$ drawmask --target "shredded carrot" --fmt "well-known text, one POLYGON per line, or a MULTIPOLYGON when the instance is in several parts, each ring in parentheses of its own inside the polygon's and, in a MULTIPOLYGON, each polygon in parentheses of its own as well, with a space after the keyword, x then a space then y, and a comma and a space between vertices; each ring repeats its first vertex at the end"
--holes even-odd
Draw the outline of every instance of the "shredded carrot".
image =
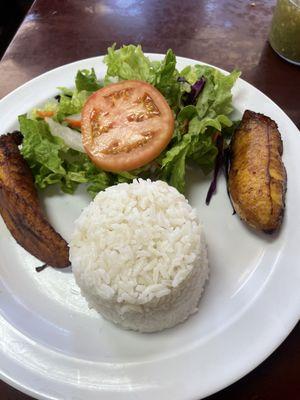
POLYGON ((77 120, 69 118, 65 118, 64 121, 68 123, 68 125, 70 125, 72 127, 77 128, 81 128, 81 120, 77 120))
POLYGON ((54 111, 43 111, 37 110, 36 112, 37 114, 40 118, 51 117, 54 115, 54 111))

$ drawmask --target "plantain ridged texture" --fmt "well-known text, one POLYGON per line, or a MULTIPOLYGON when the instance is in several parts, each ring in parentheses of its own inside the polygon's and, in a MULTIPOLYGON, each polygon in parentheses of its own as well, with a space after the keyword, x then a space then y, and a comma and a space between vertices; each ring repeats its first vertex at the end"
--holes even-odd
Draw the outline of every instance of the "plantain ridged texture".
POLYGON ((272 233, 280 227, 282 221, 285 205, 285 198, 287 182, 286 170, 282 161, 282 157, 283 147, 281 137, 275 122, 265 115, 246 110, 244 113, 240 126, 235 132, 231 141, 229 179, 228 183, 230 196, 234 207, 239 216, 249 225, 257 230, 261 230, 267 233, 272 233))
POLYGON ((15 132, 0 136, 0 212, 5 223, 15 240, 24 248, 33 255, 48 265, 59 268, 67 267, 70 263, 68 246, 66 242, 53 228, 47 220, 41 208, 31 171, 21 154, 18 147, 22 141, 22 135, 18 132, 15 132))

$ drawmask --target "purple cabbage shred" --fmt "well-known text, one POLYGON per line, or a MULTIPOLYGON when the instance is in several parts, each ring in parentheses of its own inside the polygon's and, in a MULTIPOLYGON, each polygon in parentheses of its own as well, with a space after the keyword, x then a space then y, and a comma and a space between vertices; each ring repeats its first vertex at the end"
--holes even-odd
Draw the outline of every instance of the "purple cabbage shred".
POLYGON ((224 171, 226 180, 226 184, 227 194, 231 204, 233 212, 232 210, 232 215, 236 214, 232 200, 230 195, 229 188, 229 183, 228 185, 229 180, 229 176, 230 160, 230 149, 228 148, 223 151, 223 157, 224 171))
POLYGON ((187 94, 183 101, 185 106, 189 105, 193 105, 197 103, 196 102, 200 93, 201 93, 204 87, 205 83, 206 82, 204 77, 202 76, 201 78, 194 83, 191 87, 191 91, 188 93, 187 94))
POLYGON ((233 213, 232 211, 233 216, 236 212, 233 205, 231 197, 229 191, 228 183, 229 177, 230 155, 230 149, 228 148, 224 149, 224 139, 219 133, 217 137, 215 143, 218 150, 217 156, 215 162, 213 178, 208 191, 206 198, 206 205, 209 205, 210 201, 216 190, 217 186, 217 181, 220 169, 223 167, 226 180, 226 184, 227 194, 229 198, 232 207, 233 213))
POLYGON ((224 154, 223 150, 224 142, 222 135, 218 134, 216 140, 215 144, 217 148, 218 152, 216 157, 214 169, 213 178, 207 193, 206 200, 206 205, 209 205, 211 199, 216 190, 217 186, 217 180, 219 172, 223 165, 224 158, 224 154))

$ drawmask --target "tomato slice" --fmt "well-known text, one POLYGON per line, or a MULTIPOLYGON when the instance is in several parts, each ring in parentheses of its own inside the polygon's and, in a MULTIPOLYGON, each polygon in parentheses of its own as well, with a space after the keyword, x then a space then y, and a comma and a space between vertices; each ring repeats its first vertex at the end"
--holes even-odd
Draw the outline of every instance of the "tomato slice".
POLYGON ((146 82, 134 80, 128 80, 106 86, 93 93, 88 99, 83 107, 81 129, 84 149, 95 164, 104 170, 111 171, 129 171, 141 167, 156 158, 168 144, 171 139, 174 129, 174 116, 166 100, 158 90, 146 82))

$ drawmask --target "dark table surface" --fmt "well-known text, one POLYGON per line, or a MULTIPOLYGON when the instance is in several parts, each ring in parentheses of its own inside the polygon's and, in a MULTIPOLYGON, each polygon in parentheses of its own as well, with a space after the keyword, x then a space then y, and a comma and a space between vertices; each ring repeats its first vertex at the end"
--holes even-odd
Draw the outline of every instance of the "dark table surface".
MULTIPOLYGON (((114 42, 118 44, 141 43, 145 51, 163 53, 169 48, 173 49, 177 55, 193 58, 230 70, 236 67, 243 71, 243 78, 258 88, 278 104, 296 124, 300 128, 300 68, 281 60, 272 50, 267 41, 268 32, 275 0, 256 1, 236 0, 109 0, 102 1, 90 0, 36 0, 0 62, 0 98, 25 82, 46 71, 69 62, 105 53, 108 46, 114 42)), ((210 397, 209 400, 287 400, 300 398, 300 323, 280 347, 267 360, 248 375, 228 388, 210 397)), ((31 399, 0 381, 0 399, 31 399)))

